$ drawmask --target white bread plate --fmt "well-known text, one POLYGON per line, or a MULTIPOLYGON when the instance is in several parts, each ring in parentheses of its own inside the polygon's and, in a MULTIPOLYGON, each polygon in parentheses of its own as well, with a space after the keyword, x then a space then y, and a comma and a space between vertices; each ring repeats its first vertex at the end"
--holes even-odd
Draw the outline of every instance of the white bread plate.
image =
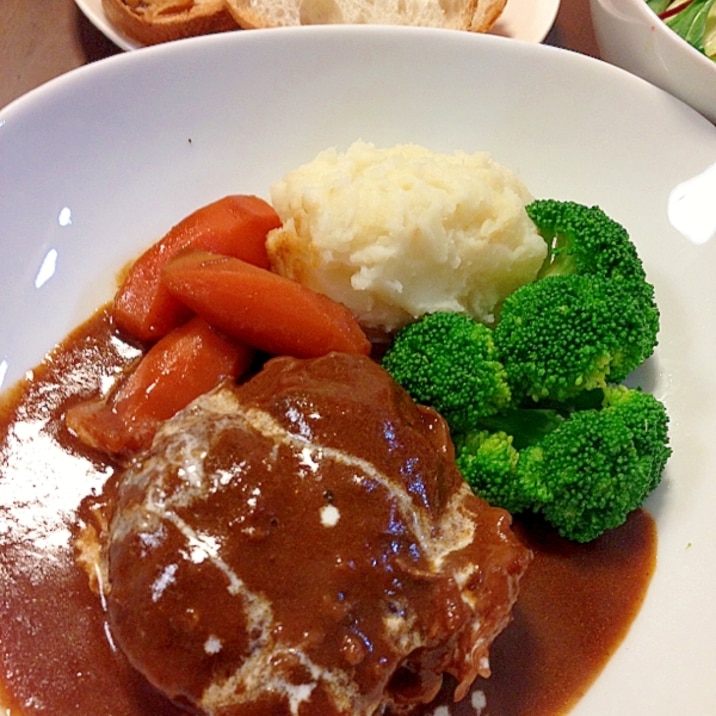
MULTIPOLYGON (((502 13, 489 33, 515 39, 539 43, 545 39, 555 20, 560 4, 560 0, 508 0, 502 13)), ((102 6, 102 0, 74 0, 76 5, 93 25, 103 34, 121 49, 128 51, 145 47, 142 43, 128 37, 112 24, 102 6)))

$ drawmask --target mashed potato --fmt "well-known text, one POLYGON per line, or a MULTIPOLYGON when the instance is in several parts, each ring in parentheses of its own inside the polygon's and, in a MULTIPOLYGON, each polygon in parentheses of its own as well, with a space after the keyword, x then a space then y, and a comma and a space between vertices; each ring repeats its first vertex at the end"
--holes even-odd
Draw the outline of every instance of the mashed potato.
POLYGON ((352 310, 369 333, 389 332, 426 313, 438 311, 463 311, 489 324, 499 303, 517 287, 534 279, 546 255, 546 246, 523 209, 533 198, 516 174, 495 162, 487 153, 443 155, 412 144, 383 149, 358 141, 344 153, 329 148, 272 186, 272 202, 285 225, 269 234, 268 247, 273 269, 337 300, 352 310))

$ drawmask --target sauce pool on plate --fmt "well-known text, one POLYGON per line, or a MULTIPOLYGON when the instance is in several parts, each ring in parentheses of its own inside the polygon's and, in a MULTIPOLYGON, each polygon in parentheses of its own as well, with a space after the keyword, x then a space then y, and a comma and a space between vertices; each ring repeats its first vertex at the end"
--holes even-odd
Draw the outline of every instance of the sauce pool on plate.
MULTIPOLYGON (((10 714, 63 716, 73 713, 97 716, 172 716, 184 713, 147 684, 112 643, 99 597, 90 590, 86 573, 75 563, 73 541, 83 517, 81 505, 85 497, 98 493, 118 466, 76 442, 63 426, 62 414, 68 405, 95 394, 96 387, 128 367, 140 351, 115 337, 103 310, 73 332, 24 382, 6 394, 0 407, 0 702, 10 714)), ((623 639, 642 602, 655 565, 656 529, 647 512, 639 510, 621 527, 586 545, 569 544, 536 520, 518 519, 514 528, 535 553, 535 559, 523 581, 512 624, 497 638, 491 653, 492 677, 476 682, 471 694, 460 704, 451 704, 449 683, 435 702, 417 711, 428 716, 444 705, 453 716, 473 716, 484 702, 480 716, 554 716, 569 709, 586 690, 623 639)))

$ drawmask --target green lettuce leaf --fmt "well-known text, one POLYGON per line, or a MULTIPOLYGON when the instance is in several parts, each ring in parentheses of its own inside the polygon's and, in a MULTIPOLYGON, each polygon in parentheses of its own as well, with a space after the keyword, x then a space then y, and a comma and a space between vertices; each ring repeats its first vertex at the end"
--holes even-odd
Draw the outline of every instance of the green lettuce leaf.
POLYGON ((704 42, 704 51, 707 56, 716 61, 716 1, 712 1, 707 14, 705 23, 704 42))
POLYGON ((676 32, 690 44, 700 51, 704 53, 704 40, 706 25, 706 19, 710 9, 714 4, 714 0, 693 0, 685 9, 670 17, 665 20, 668 26, 676 32))
POLYGON ((646 0, 647 5, 657 14, 660 14, 668 8, 672 4, 672 0, 646 0))

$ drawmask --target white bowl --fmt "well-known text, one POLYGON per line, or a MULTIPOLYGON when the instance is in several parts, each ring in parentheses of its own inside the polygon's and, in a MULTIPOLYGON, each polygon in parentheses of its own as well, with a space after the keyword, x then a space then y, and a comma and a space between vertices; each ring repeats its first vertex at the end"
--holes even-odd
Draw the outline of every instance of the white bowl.
POLYGON ((716 63, 698 51, 660 20, 644 0, 589 0, 597 44, 602 58, 643 78, 683 100, 712 121, 716 123, 716 63))
POLYGON ((672 417, 674 453, 663 482, 647 504, 659 527, 658 564, 644 603, 623 644, 573 711, 573 716, 612 714, 716 714, 716 612, 712 599, 716 575, 716 494, 714 333, 716 240, 712 199, 716 192, 716 128, 699 114, 656 87, 602 61, 555 48, 505 38, 421 29, 341 26, 233 33, 172 43, 112 57, 63 76, 0 110, 0 385, 10 386, 62 337, 112 295, 116 272, 177 220, 199 206, 230 192, 266 195, 272 181, 329 146, 345 147, 358 138, 384 146, 411 141, 438 151, 485 150, 520 174, 535 195, 597 204, 627 227, 639 247, 662 310, 662 332, 658 349, 640 376, 646 386, 665 401, 672 417))

